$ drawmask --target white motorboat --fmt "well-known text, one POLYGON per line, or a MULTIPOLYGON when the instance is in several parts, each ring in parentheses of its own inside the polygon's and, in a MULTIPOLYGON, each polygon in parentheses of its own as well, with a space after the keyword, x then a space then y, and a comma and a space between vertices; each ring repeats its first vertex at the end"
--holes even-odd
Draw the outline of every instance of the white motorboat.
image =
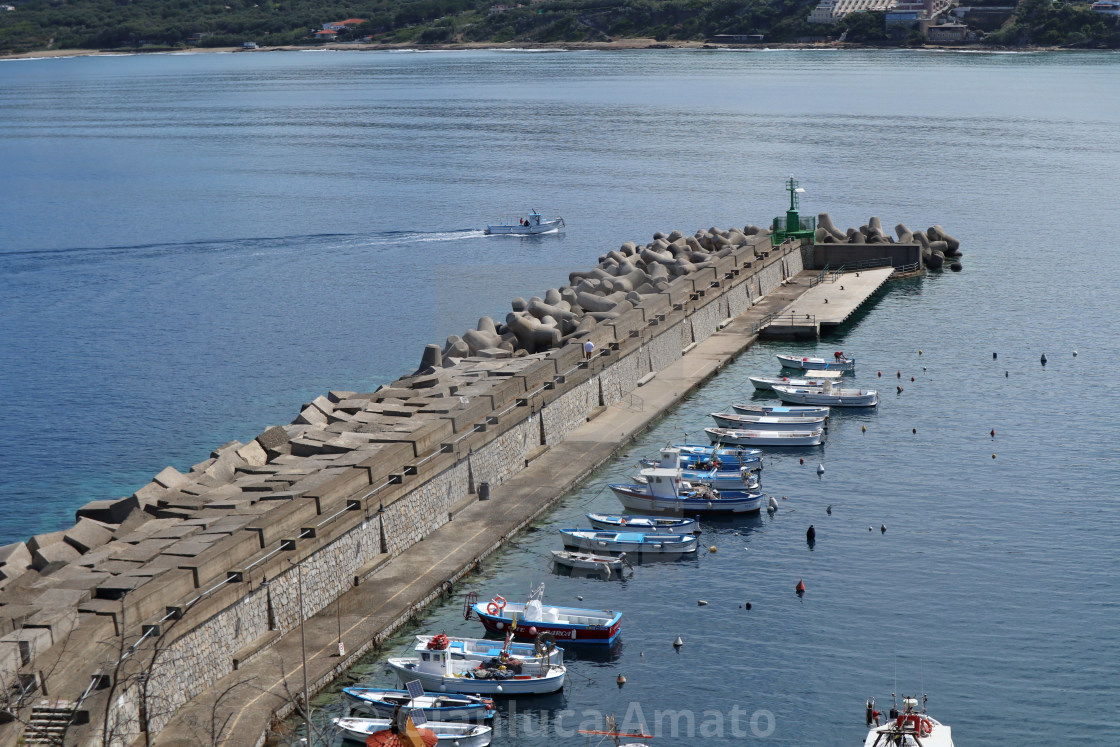
MULTIPOLYGON (((437 738, 436 747, 445 747, 453 745, 457 747, 485 747, 491 743, 492 730, 490 726, 478 724, 447 722, 429 722, 418 728, 422 734, 423 730, 430 730, 437 738)), ((334 725, 340 730, 344 739, 366 744, 372 734, 390 730, 392 722, 391 718, 364 718, 349 717, 333 719, 334 725)))
POLYGON ((738 414, 807 418, 811 419, 826 418, 830 415, 829 407, 775 405, 777 406, 772 406, 743 403, 744 404, 732 404, 732 410, 738 414))
MULTIPOLYGON (((661 460, 657 465, 640 470, 642 482, 634 484, 609 484, 610 488, 627 509, 644 513, 669 513, 676 516, 694 516, 720 514, 756 513, 762 509, 763 494, 756 490, 724 490, 701 484, 694 485, 684 479, 681 464, 681 450, 673 446, 661 450, 661 460)), ((746 477, 751 477, 748 469, 746 477)))
POLYGON ((824 429, 783 431, 773 430, 742 430, 723 428, 705 428, 705 432, 713 443, 755 446, 816 446, 822 444, 824 429))
POLYGON ((809 405, 826 405, 830 407, 875 407, 878 403, 877 391, 872 389, 846 388, 833 386, 832 382, 825 382, 824 386, 820 387, 773 386, 776 395, 784 402, 809 405))
POLYGON ((544 583, 532 589, 526 603, 508 602, 502 597, 497 595, 488 603, 478 602, 471 607, 473 614, 477 615, 489 632, 508 634, 512 629, 514 637, 534 639, 539 646, 554 645, 556 640, 562 640, 570 643, 612 646, 621 632, 621 612, 609 610, 548 606, 543 605, 544 583))
POLYGON ((753 376, 748 377, 755 389, 761 391, 771 390, 774 385, 813 386, 822 386, 826 380, 838 379, 844 373, 840 371, 814 371, 811 376, 793 377, 783 377, 753 376))
POLYGON ((532 673, 541 671, 549 665, 563 663, 564 649, 554 647, 543 657, 533 643, 513 642, 507 638, 505 643, 489 639, 470 638, 440 634, 435 636, 429 635, 417 635, 416 640, 431 648, 447 648, 453 657, 478 662, 489 662, 499 658, 503 652, 518 661, 524 672, 532 673))
POLYGON ((427 644, 417 642, 414 657, 391 657, 386 662, 402 682, 419 680, 425 691, 463 693, 480 695, 503 696, 550 693, 562 689, 566 673, 564 665, 551 664, 541 673, 517 673, 515 663, 487 666, 491 663, 454 658, 449 649, 430 649, 427 644))
POLYGON ((775 414, 750 414, 718 412, 710 414, 717 425, 724 428, 750 430, 813 430, 826 427, 826 416, 808 417, 794 417, 775 414))
POLYGON ((609 579, 613 576, 621 576, 624 565, 628 565, 625 552, 617 556, 611 555, 600 555, 582 551, 554 550, 551 553, 554 561, 557 565, 576 570, 604 575, 609 579))
POLYGON ((560 217, 545 219, 538 211, 534 210, 525 218, 518 218, 518 224, 508 223, 488 224, 485 233, 489 235, 535 235, 549 233, 557 233, 565 226, 564 219, 560 217))
POLYGON ((425 693, 415 698, 406 690, 357 687, 344 687, 343 693, 352 713, 375 718, 390 718, 398 707, 423 711, 427 721, 482 722, 493 718, 495 711, 493 700, 474 695, 437 693, 425 693))
POLYGON ((916 698, 903 696, 903 710, 899 711, 896 705, 892 706, 886 724, 878 725, 878 713, 875 709, 874 700, 869 700, 866 705, 867 723, 871 728, 865 740, 864 747, 954 747, 950 726, 941 723, 927 714, 925 708, 926 697, 923 695, 921 707, 916 698))
POLYGON ((776 354, 776 356, 784 368, 815 371, 820 370, 854 371, 855 359, 844 356, 842 352, 838 352, 831 358, 806 357, 793 355, 776 354))
POLYGON ((681 534, 688 533, 699 533, 700 529, 697 520, 693 518, 685 518, 615 514, 587 513, 586 516, 594 528, 603 529, 645 531, 663 531, 681 534))

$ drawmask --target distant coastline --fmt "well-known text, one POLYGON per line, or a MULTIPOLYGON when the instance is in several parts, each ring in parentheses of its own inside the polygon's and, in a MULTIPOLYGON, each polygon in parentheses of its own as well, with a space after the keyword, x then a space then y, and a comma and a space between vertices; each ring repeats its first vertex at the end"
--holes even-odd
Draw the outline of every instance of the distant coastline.
POLYGON ((417 44, 332 44, 317 46, 264 46, 254 49, 244 49, 240 47, 197 47, 177 49, 123 49, 101 50, 72 49, 40 50, 15 54, 0 54, 0 60, 92 56, 131 56, 145 54, 159 54, 254 53, 274 51, 445 51, 496 50, 585 51, 638 50, 650 49, 671 50, 675 49, 696 50, 710 49, 757 50, 792 49, 799 50, 912 50, 1001 53, 1028 53, 1050 51, 1110 51, 1106 50, 1075 50, 1059 47, 1020 47, 1012 48, 974 44, 954 45, 887 46, 843 43, 790 43, 725 45, 698 41, 660 42, 651 38, 633 38, 607 42, 493 43, 469 43, 425 45, 417 44))

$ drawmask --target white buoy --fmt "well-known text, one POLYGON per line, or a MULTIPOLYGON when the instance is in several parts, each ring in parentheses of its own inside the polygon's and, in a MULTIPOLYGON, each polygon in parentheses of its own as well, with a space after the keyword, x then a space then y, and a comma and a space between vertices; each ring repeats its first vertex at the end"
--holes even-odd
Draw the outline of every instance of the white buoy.
POLYGON ((816 471, 818 475, 822 475, 825 471, 825 468, 823 467, 823 463, 819 463, 816 471))
POLYGON ((698 606, 705 606, 709 603, 705 600, 698 600, 698 606))
POLYGON ((683 641, 680 635, 678 635, 672 645, 676 648, 683 646, 683 641))
POLYGON ((776 501, 773 496, 770 496, 768 504, 768 511, 771 513, 778 511, 778 505, 776 501))

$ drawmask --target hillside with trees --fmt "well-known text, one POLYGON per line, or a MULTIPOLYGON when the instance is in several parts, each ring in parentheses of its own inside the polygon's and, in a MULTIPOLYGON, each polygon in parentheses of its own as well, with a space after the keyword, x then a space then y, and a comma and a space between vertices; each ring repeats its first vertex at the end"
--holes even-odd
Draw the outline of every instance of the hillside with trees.
MULTIPOLYGON (((15 10, 0 11, 0 53, 16 53, 42 49, 146 49, 237 46, 250 41, 265 47, 323 43, 313 35, 329 22, 360 18, 365 22, 343 28, 329 41, 383 44, 527 43, 602 42, 629 38, 653 38, 660 41, 701 41, 722 34, 763 34, 767 43, 786 43, 848 32, 848 41, 870 44, 913 44, 921 39, 911 34, 905 38, 881 33, 881 14, 861 14, 833 27, 810 24, 805 20, 818 0, 520 0, 322 0, 2 0, 15 10)), ((991 36, 992 41, 1006 46, 1038 45, 1119 46, 1116 19, 1089 12, 1087 6, 1053 5, 1047 0, 1024 0, 1013 22, 991 36)))

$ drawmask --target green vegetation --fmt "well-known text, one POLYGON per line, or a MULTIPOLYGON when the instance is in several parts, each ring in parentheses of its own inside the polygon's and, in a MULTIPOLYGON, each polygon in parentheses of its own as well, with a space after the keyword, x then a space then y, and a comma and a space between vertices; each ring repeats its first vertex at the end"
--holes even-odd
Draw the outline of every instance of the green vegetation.
MULTIPOLYGON (((322 43, 312 37, 327 22, 360 17, 365 23, 342 30, 333 41, 371 40, 375 43, 441 44, 463 42, 577 42, 649 37, 662 41, 700 41, 719 34, 763 34, 768 44, 846 33, 846 41, 875 44, 914 44, 921 40, 914 35, 885 34, 882 13, 864 13, 849 17, 838 27, 822 27, 805 21, 817 0, 519 0, 438 0, 79 0, 0 0, 17 8, 13 11, 0 11, 0 52, 20 52, 38 49, 91 49, 204 47, 237 46, 249 40, 264 46, 322 43), (510 7, 492 12, 499 5, 510 7)), ((1088 12, 1087 6, 1051 5, 1048 0, 1023 0, 1013 23, 993 34, 990 41, 1006 46, 1031 45, 1120 46, 1116 19, 1088 12)))
POLYGON ((988 36, 986 41, 991 44, 1007 46, 1056 46, 1090 48, 1120 48, 1120 27, 1117 18, 1090 11, 1087 5, 1075 5, 1063 3, 1052 3, 1048 0, 1022 0, 1018 5, 1015 17, 1010 24, 988 36))

